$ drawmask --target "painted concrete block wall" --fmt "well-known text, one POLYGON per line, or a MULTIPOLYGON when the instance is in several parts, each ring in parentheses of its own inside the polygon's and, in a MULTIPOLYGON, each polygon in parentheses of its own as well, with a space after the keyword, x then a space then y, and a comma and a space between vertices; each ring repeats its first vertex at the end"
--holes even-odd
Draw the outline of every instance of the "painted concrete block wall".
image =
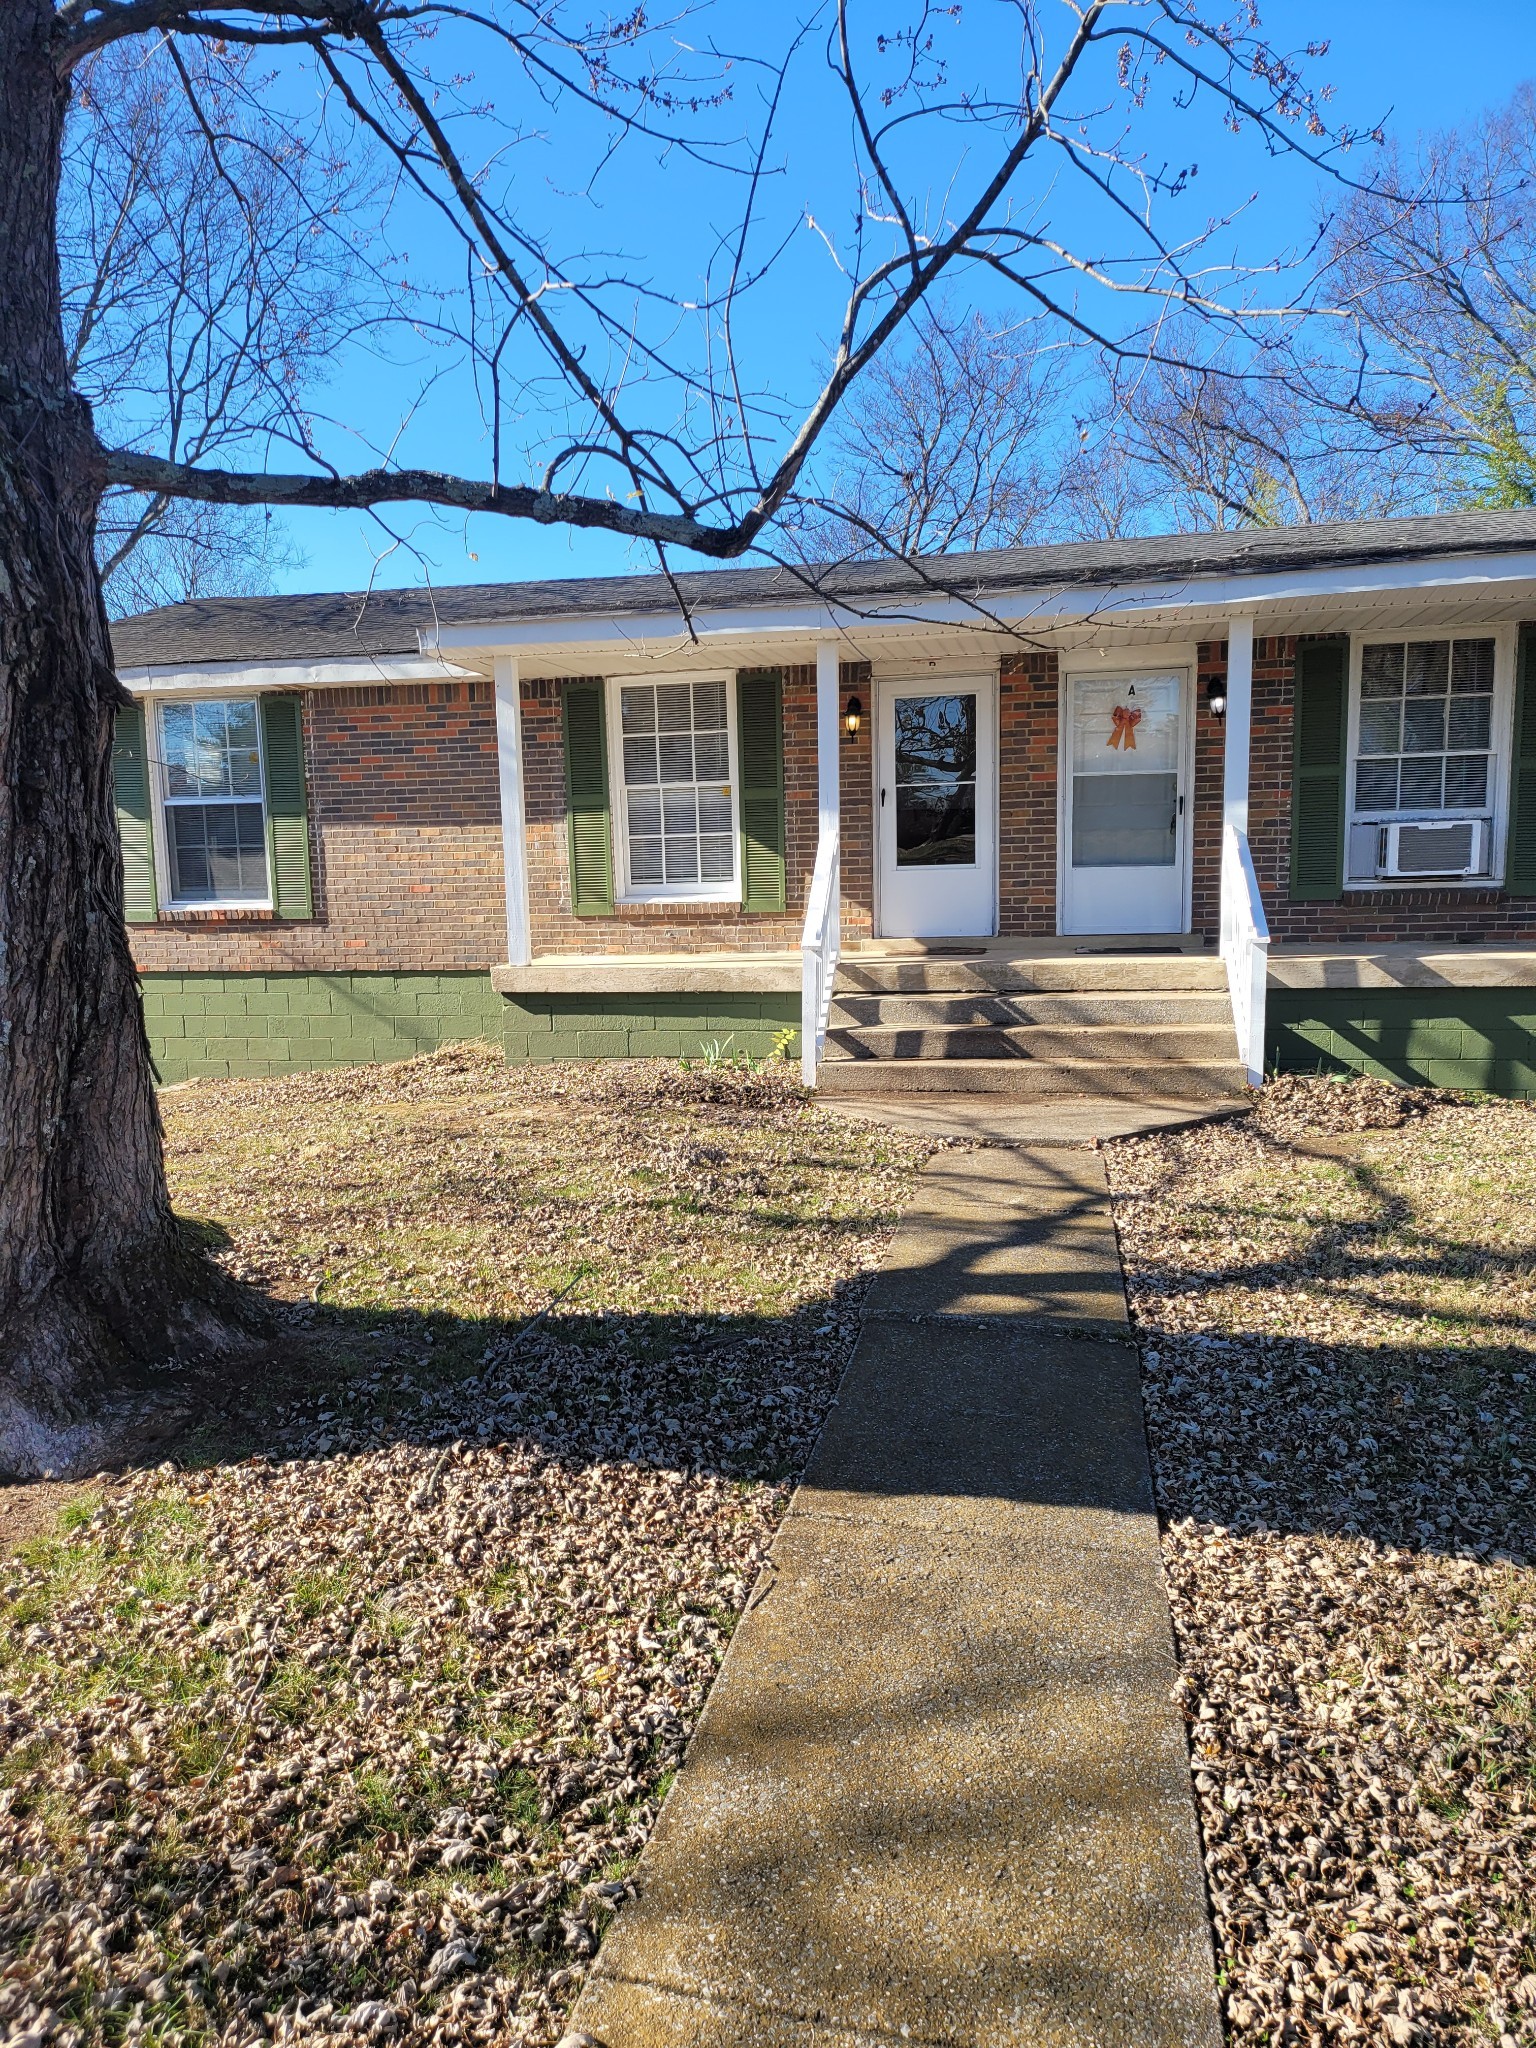
POLYGON ((164 1083, 196 1078, 254 1077, 401 1060, 449 1043, 478 1040, 500 1043, 512 1061, 616 1057, 698 1057, 717 1042, 727 1055, 768 1056, 783 1029, 798 1026, 797 995, 686 997, 541 998, 503 999, 482 973, 398 974, 150 974, 141 977, 146 1021, 157 1067, 164 1083))
POLYGON ((1282 1070, 1356 1072, 1405 1083, 1417 1082, 1536 1099, 1536 990, 1487 988, 1391 990, 1290 990, 1271 988, 1268 1001, 1268 1062, 1282 1070))

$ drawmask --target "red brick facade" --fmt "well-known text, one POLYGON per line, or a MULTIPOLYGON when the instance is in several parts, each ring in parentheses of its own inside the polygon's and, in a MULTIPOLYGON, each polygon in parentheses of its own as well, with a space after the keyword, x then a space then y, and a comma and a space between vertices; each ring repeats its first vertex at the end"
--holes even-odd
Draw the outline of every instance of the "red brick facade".
POLYGON ((494 703, 488 681, 320 689, 305 694, 304 720, 315 918, 288 922, 268 913, 182 912, 130 930, 135 960, 142 971, 274 972, 443 971, 486 968, 505 955, 505 913, 494 703))
MULTIPOLYGON (((495 716, 490 683, 452 682, 313 690, 303 699, 315 902, 314 920, 289 923, 268 913, 181 913, 131 931, 136 960, 145 971, 438 972, 489 968, 506 954, 495 716)), ((525 680, 521 692, 532 938, 535 953, 773 951, 797 947, 817 837, 814 669, 785 669, 786 910, 772 915, 676 904, 619 906, 606 918, 574 918, 569 906, 560 682, 525 680)), ((1273 936, 1281 941, 1536 939, 1536 903, 1487 888, 1355 891, 1338 903, 1291 904, 1288 886, 1294 640, 1270 638, 1255 643, 1250 840, 1273 936)), ((1057 931, 1058 658, 1039 651, 1003 660, 999 704, 999 925, 1010 937, 1047 938, 1057 931)), ((867 667, 843 665, 842 702, 856 692, 865 708, 860 734, 841 742, 844 936, 855 941, 873 930, 873 693, 867 667)), ((1208 711, 1208 683, 1225 672, 1225 642, 1199 648, 1193 802, 1193 930, 1213 939, 1218 931, 1223 726, 1208 711)))

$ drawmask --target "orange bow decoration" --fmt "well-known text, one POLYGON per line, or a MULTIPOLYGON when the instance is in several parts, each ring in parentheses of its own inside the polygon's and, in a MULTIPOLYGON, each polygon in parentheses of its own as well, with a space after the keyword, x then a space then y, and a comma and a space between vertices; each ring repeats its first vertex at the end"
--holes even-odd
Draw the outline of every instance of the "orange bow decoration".
POLYGON ((1141 721, 1143 714, 1141 709, 1117 705, 1113 709, 1113 722, 1112 731, 1107 744, 1112 748, 1124 747, 1130 750, 1136 750, 1135 728, 1141 721))

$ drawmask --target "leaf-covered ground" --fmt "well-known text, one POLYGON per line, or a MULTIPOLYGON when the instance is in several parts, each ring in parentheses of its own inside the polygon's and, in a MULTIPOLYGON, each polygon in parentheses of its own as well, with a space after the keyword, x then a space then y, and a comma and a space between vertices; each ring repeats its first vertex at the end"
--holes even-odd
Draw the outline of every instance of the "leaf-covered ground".
POLYGON ((1230 2040, 1242 2048, 1284 2043, 1525 2044, 1536 2042, 1536 1151, 1536 1113, 1518 1102, 1464 1104, 1363 1084, 1285 1081, 1245 1118, 1110 1147, 1110 1172, 1134 1315, 1143 1342, 1144 1386, 1230 2040))
POLYGON ((818 1114, 770 1075, 685 1073, 667 1065, 520 1070, 463 1047, 390 1069, 172 1090, 164 1100, 176 1204, 225 1264, 286 1306, 281 1331, 254 1368, 187 1388, 198 1422, 176 1463, 103 1480, 73 1497, 54 1531, 0 1562, 0 2030, 28 2048, 107 2042, 550 2042, 625 1883, 852 1345, 863 1296, 925 1145, 818 1114))

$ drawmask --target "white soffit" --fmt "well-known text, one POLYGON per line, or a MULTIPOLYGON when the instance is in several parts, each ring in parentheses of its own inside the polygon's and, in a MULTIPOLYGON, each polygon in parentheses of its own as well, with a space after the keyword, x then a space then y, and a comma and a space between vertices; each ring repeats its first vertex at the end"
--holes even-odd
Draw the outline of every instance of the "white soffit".
POLYGON ((693 613, 691 634, 675 611, 604 618, 590 615, 444 626, 420 636, 423 655, 484 665, 496 652, 516 657, 524 674, 569 675, 648 667, 705 668, 755 659, 813 661, 817 641, 836 636, 845 658, 879 661, 898 647, 903 659, 988 658, 1037 646, 1068 650, 1123 641, 1140 645, 1222 638, 1232 613, 1253 613, 1259 633, 1434 629, 1536 616, 1536 555, 1525 551, 1118 586, 1059 588, 968 600, 944 596, 858 610, 822 601, 693 613))

